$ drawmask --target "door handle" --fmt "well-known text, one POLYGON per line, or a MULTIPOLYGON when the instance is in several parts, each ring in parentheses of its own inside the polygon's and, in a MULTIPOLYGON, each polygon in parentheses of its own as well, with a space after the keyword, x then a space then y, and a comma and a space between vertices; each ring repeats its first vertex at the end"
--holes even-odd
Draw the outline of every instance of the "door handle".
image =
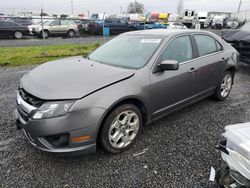
POLYGON ((188 72, 191 73, 196 72, 196 69, 192 67, 188 72))

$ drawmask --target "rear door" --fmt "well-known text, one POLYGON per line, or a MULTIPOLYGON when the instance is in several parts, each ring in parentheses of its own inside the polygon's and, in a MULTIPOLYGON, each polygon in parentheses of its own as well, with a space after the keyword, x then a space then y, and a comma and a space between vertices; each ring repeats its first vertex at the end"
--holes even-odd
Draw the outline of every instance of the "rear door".
POLYGON ((220 77, 225 69, 226 65, 226 63, 228 59, 225 54, 222 46, 216 39, 211 36, 203 34, 195 34, 193 36, 196 43, 197 49, 198 55, 197 53, 198 58, 197 59, 199 63, 197 68, 197 72, 199 77, 199 92, 208 92, 214 89, 218 85, 220 78, 220 77))
POLYGON ((194 59, 193 46, 189 35, 185 35, 183 36, 179 36, 173 39, 166 47, 161 54, 158 60, 157 59, 157 64, 165 60, 175 60, 179 62, 179 70, 172 71, 168 71, 152 73, 151 78, 151 84, 152 108, 153 118, 156 118, 170 112, 175 109, 191 101, 193 97, 197 92, 197 77, 195 69, 198 63, 194 59))
POLYGON ((62 34, 66 34, 70 28, 70 23, 66 20, 61 20, 60 33, 62 34))

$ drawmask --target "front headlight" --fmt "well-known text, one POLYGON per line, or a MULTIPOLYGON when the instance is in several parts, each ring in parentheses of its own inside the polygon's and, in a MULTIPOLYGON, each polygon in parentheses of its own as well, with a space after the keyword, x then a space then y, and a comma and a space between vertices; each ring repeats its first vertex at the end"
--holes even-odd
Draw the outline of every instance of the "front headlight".
POLYGON ((33 119, 43 119, 55 117, 62 116, 66 114, 69 110, 72 105, 73 105, 74 101, 62 101, 58 102, 51 102, 45 103, 37 110, 33 116, 33 119))

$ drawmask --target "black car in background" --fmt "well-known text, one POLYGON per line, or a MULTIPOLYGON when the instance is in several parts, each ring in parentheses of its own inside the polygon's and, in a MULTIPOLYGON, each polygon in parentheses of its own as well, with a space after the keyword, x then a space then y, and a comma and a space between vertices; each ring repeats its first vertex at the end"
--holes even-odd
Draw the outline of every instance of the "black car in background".
POLYGON ((240 55, 240 59, 242 60, 250 63, 250 22, 249 22, 247 23, 246 23, 241 27, 238 29, 230 29, 222 31, 222 37, 225 41, 229 43, 238 51, 240 55))
POLYGON ((136 24, 134 23, 130 23, 127 19, 117 18, 107 18, 109 19, 105 19, 105 21, 104 26, 109 28, 111 33, 116 34, 125 32, 129 31, 133 31, 136 30, 136 24))
POLYGON ((11 18, 7 18, 6 21, 9 21, 14 22, 21 25, 26 26, 32 25, 33 23, 31 19, 25 18, 18 18, 15 17, 11 18))
POLYGON ((27 36, 31 34, 30 33, 28 27, 26 26, 21 25, 14 22, 8 21, 0 20, 0 38, 6 38, 10 37, 14 38, 19 39, 23 38, 23 36, 27 36))

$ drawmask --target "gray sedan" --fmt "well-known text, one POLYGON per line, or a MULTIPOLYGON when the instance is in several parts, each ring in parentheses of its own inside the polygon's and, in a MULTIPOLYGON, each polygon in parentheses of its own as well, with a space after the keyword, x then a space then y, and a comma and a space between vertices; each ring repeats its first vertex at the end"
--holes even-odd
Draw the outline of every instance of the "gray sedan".
POLYGON ((95 151, 97 142, 107 151, 113 153, 119 153, 131 147, 141 132, 143 125, 148 124, 174 111, 210 96, 219 101, 225 100, 230 93, 237 68, 238 52, 223 40, 210 32, 191 30, 171 30, 161 29, 130 32, 120 35, 97 49, 86 57, 72 57, 43 64, 31 71, 22 78, 17 93, 17 127, 22 130, 31 144, 37 148, 50 152, 64 153, 80 151, 87 153, 95 151))

